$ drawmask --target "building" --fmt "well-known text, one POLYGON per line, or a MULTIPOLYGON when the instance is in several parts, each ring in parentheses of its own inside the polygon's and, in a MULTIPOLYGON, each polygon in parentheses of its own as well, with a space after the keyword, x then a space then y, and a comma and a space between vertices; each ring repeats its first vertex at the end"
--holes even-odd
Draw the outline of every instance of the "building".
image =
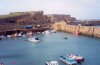
POLYGON ((70 16, 70 15, 58 14, 48 14, 47 16, 50 21, 54 22, 58 22, 63 21, 61 20, 73 22, 76 21, 76 18, 70 16))

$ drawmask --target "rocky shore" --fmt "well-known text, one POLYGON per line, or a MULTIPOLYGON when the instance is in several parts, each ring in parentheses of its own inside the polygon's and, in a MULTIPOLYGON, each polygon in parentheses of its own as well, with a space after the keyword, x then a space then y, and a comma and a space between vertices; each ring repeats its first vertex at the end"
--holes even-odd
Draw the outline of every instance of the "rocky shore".
POLYGON ((72 33, 78 32, 80 34, 92 36, 96 37, 100 37, 100 28, 98 28, 90 26, 85 26, 71 25, 67 25, 66 22, 62 21, 63 22, 55 22, 52 26, 52 27, 54 30, 58 30, 72 33))

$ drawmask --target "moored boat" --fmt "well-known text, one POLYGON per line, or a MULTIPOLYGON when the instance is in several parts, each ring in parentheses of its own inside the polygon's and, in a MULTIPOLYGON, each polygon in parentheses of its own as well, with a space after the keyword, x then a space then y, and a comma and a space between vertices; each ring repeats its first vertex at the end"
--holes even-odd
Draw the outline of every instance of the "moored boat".
POLYGON ((63 37, 62 39, 67 39, 67 37, 63 37))
POLYGON ((51 30, 52 33, 56 33, 56 31, 55 30, 51 30))
POLYGON ((65 57, 67 56, 59 56, 59 60, 63 62, 64 63, 68 64, 69 65, 76 65, 78 63, 74 60, 76 59, 65 57))
POLYGON ((27 39, 32 42, 39 42, 41 40, 37 37, 35 37, 27 39))
POLYGON ((76 60, 78 62, 83 62, 84 61, 84 57, 77 55, 67 55, 68 58, 72 58, 76 60))
POLYGON ((0 37, 1 39, 5 39, 8 38, 4 35, 1 35, 0 37))
POLYGON ((77 36, 79 35, 79 31, 78 33, 77 31, 73 33, 76 37, 77 36))
POLYGON ((56 33, 56 31, 54 30, 48 30, 44 31, 44 33, 56 33))
POLYGON ((43 32, 46 33, 48 34, 52 32, 50 30, 46 30, 46 31, 43 32))
POLYGON ((58 65, 58 62, 56 61, 50 61, 45 63, 47 64, 45 65, 58 65))
POLYGON ((31 31, 27 33, 27 36, 32 36, 33 34, 31 31))
POLYGON ((8 39, 9 38, 13 37, 11 35, 7 35, 8 39))

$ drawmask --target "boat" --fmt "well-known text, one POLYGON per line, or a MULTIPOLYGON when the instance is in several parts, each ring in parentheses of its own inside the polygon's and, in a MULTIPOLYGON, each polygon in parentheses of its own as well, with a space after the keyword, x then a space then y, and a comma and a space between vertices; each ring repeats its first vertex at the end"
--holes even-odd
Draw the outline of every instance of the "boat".
POLYGON ((28 35, 20 33, 19 32, 18 37, 26 37, 28 35))
POLYGON ((7 35, 8 38, 11 38, 11 35, 7 35))
POLYGON ((54 30, 47 30, 45 31, 43 32, 48 34, 49 33, 56 33, 56 31, 54 30))
POLYGON ((22 32, 18 34, 18 37, 22 37, 22 32))
POLYGON ((27 33, 27 36, 32 36, 33 34, 31 31, 27 33))
POLYGON ((35 37, 27 39, 32 42, 39 42, 40 41, 38 37, 35 37))
POLYGON ((76 37, 77 36, 79 35, 79 31, 78 33, 77 31, 73 33, 76 37))
POLYGON ((78 62, 83 62, 84 61, 84 57, 77 55, 67 55, 68 58, 72 58, 76 60, 78 62))
POLYGON ((46 33, 48 34, 51 33, 51 30, 47 30, 43 32, 46 33))
POLYGON ((58 62, 56 61, 50 61, 45 63, 47 64, 45 65, 58 65, 58 62))
POLYGON ((59 56, 59 60, 66 64, 71 65, 76 65, 78 63, 74 60, 76 59, 65 57, 67 56, 59 56))
POLYGON ((67 37, 63 37, 62 39, 67 39, 67 37))
POLYGON ((1 39, 5 39, 8 38, 4 35, 1 35, 0 37, 1 39))
POLYGON ((56 33, 56 31, 55 30, 51 30, 52 33, 56 33))

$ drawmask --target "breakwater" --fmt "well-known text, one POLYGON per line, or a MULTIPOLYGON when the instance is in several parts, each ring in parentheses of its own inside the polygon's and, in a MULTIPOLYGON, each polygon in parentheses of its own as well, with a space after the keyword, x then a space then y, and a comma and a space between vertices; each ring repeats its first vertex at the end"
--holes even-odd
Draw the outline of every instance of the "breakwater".
POLYGON ((52 27, 54 30, 58 30, 72 33, 79 32, 80 34, 92 36, 96 37, 100 37, 100 28, 98 28, 90 26, 83 26, 71 25, 67 25, 66 22, 55 22, 52 26, 52 27))

